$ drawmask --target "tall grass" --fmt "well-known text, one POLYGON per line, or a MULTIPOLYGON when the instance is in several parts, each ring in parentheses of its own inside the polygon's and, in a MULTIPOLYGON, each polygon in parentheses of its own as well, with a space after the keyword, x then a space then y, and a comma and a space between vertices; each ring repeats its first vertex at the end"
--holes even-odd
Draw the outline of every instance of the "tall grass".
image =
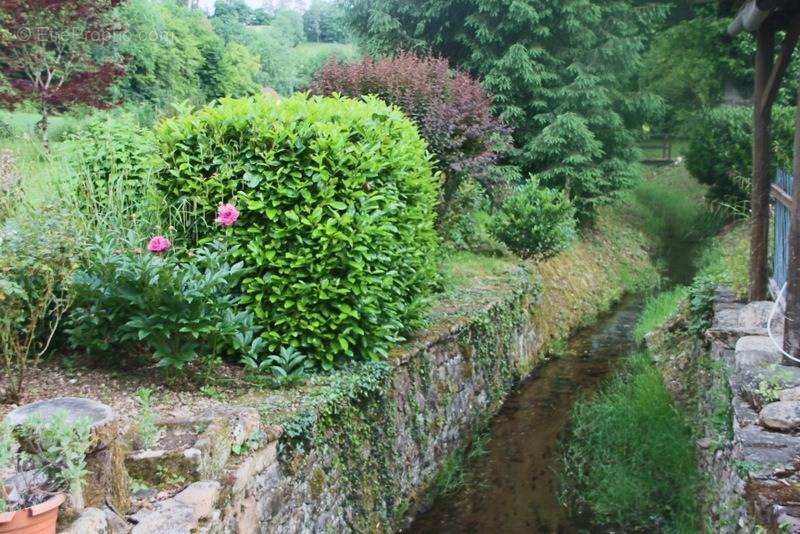
POLYGON ((562 453, 563 466, 569 482, 566 495, 577 505, 588 507, 597 522, 629 531, 634 530, 685 533, 698 532, 698 506, 697 499, 698 479, 693 436, 689 425, 673 407, 660 375, 647 354, 639 354, 632 357, 626 369, 594 399, 581 401, 575 406, 569 429, 569 439, 562 453))
POLYGON ((688 296, 688 288, 684 286, 677 286, 670 290, 655 294, 649 297, 646 301, 645 306, 634 329, 634 339, 638 344, 643 340, 647 333, 657 328, 668 320, 677 312, 680 305, 688 296))
POLYGON ((662 244, 667 244, 675 240, 685 241, 690 240, 700 241, 719 232, 726 220, 705 203, 706 188, 691 177, 682 165, 665 169, 660 169, 643 178, 627 193, 628 197, 625 206, 629 216, 636 222, 637 227, 662 244))

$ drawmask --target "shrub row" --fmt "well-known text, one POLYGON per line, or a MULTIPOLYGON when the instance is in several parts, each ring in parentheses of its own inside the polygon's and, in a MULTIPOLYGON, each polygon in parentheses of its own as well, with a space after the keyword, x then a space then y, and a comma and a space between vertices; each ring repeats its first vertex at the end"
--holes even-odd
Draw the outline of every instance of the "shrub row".
MULTIPOLYGON (((687 169, 701 182, 710 186, 710 195, 713 200, 729 203, 746 203, 749 199, 749 184, 752 171, 752 109, 748 107, 724 105, 702 110, 690 122, 688 129, 687 169)), ((777 164, 790 168, 794 130, 794 109, 784 106, 776 106, 773 111, 772 148, 777 164)))
MULTIPOLYGON (((220 102, 163 122, 155 133, 139 127, 131 116, 116 114, 87 122, 83 133, 72 138, 82 214, 74 219, 84 225, 87 238, 67 256, 78 273, 57 279, 51 289, 73 307, 66 323, 71 344, 92 354, 133 353, 142 346, 160 367, 181 370, 233 354, 254 370, 275 370, 283 360, 304 363, 306 356, 325 369, 348 360, 381 358, 418 323, 427 294, 435 281, 437 239, 434 226, 440 179, 417 128, 397 109, 369 96, 359 101, 343 97, 298 96, 278 102, 261 97, 220 102)), ((479 224, 493 250, 504 251, 488 234, 488 229, 523 257, 545 256, 561 249, 575 234, 573 210, 562 194, 539 186, 535 179, 512 191, 495 215, 476 215, 490 209, 476 180, 462 181, 464 198, 475 197, 475 216, 466 215, 456 224, 465 235, 479 224)), ((30 320, 32 312, 25 311, 14 318, 16 326, 30 320)), ((7 277, 0 276, 0 286, 10 290, 2 298, 13 298, 7 277)), ((41 305, 45 315, 54 304, 49 300, 41 305)))

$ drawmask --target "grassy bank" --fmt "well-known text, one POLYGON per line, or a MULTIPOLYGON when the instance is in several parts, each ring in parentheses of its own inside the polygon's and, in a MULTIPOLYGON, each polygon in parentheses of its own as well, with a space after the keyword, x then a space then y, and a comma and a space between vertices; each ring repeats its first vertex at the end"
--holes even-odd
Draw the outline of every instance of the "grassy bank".
POLYGON ((698 520, 697 491, 698 486, 693 435, 689 424, 673 407, 659 372, 648 355, 643 353, 632 357, 627 366, 596 399, 576 405, 569 432, 569 440, 563 454, 563 461, 571 486, 569 493, 579 506, 588 507, 597 523, 618 526, 624 530, 638 529, 685 533, 697 532, 698 520))

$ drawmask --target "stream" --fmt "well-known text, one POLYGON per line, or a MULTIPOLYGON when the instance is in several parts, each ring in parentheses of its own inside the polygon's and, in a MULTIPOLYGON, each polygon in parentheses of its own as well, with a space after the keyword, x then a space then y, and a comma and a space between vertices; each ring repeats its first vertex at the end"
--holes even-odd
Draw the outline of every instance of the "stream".
POLYGON ((559 470, 557 445, 559 434, 567 423, 573 406, 582 395, 597 391, 633 348, 632 331, 643 305, 642 297, 631 297, 624 300, 594 325, 573 335, 566 354, 550 361, 538 369, 511 394, 491 424, 488 452, 471 467, 469 484, 457 492, 437 499, 431 509, 419 515, 407 531, 411 533, 531 533, 592 531, 589 518, 572 516, 558 501, 559 470))
MULTIPOLYGON (((558 500, 559 478, 558 439, 569 419, 573 406, 578 399, 599 390, 635 347, 632 332, 644 305, 645 295, 633 295, 624 299, 594 324, 572 335, 565 354, 548 361, 523 382, 509 397, 489 427, 490 438, 487 453, 471 466, 469 482, 455 493, 442 496, 435 500, 430 509, 419 514, 406 532, 411 533, 558 533, 607 532, 591 523, 591 518, 579 515, 563 507, 558 500)), ((666 262, 666 279, 672 283, 688 284, 693 275, 694 244, 677 242, 681 245, 662 251, 666 262)))

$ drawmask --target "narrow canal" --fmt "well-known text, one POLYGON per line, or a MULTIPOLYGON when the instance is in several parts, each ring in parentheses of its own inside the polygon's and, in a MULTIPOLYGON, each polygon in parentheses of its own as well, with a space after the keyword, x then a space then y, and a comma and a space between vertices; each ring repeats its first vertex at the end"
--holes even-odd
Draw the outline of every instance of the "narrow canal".
MULTIPOLYGON (((469 483, 456 493, 440 497, 430 509, 417 516, 406 532, 443 534, 450 533, 567 533, 608 532, 592 524, 591 519, 564 508, 559 501, 559 470, 558 447, 559 436, 568 422, 572 408, 580 397, 598 391, 635 347, 633 330, 644 305, 645 296, 635 295, 625 299, 593 325, 573 335, 565 354, 546 363, 512 393, 490 426, 488 452, 470 468, 469 483)), ((672 283, 688 284, 694 273, 693 261, 698 243, 690 241, 686 236, 671 236, 671 247, 663 247, 661 256, 666 260, 666 279, 672 283)))
POLYGON ((588 519, 570 514, 558 501, 559 480, 557 448, 559 434, 566 424, 573 406, 578 398, 599 388, 633 348, 632 331, 642 307, 642 298, 634 297, 625 300, 593 326, 573 336, 566 354, 550 361, 531 376, 508 399, 490 426, 489 452, 472 467, 470 483, 458 492, 438 499, 429 510, 418 516, 407 532, 415 533, 543 533, 592 531, 588 519))

